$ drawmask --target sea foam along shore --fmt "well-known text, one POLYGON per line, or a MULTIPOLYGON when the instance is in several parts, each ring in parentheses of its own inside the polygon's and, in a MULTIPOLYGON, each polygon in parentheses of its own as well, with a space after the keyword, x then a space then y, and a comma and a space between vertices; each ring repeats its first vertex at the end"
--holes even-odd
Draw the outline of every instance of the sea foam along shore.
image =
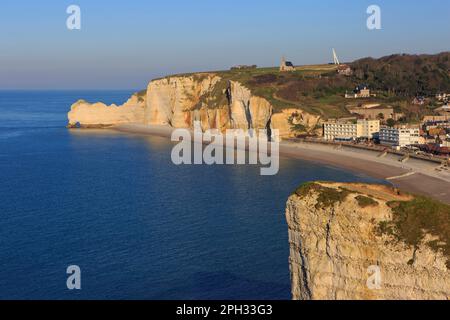
MULTIPOLYGON (((315 162, 348 170, 355 173, 363 173, 373 177, 386 180, 398 188, 411 193, 427 195, 444 202, 450 204, 450 173, 445 171, 436 171, 438 166, 434 163, 422 160, 415 159, 411 159, 404 163, 400 161, 400 157, 393 155, 389 155, 382 157, 376 152, 345 147, 337 149, 332 146, 306 143, 280 142, 280 155, 315 162)), ((170 138, 171 134, 175 129, 169 126, 152 126, 137 124, 125 124, 111 127, 111 129, 122 132, 147 135, 153 135, 170 138)))

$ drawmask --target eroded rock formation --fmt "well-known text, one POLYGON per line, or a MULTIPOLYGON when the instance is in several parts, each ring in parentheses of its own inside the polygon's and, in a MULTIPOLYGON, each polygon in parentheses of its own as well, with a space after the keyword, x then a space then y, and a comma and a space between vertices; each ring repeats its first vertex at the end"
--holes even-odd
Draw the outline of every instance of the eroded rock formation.
POLYGON ((118 106, 114 104, 109 106, 100 102, 91 104, 83 100, 80 100, 73 104, 69 113, 68 112, 69 127, 74 127, 78 126, 85 127, 106 127, 119 124, 132 123, 142 123, 144 120, 144 113, 146 105, 144 98, 138 96, 138 94, 134 94, 127 102, 122 105, 118 106))

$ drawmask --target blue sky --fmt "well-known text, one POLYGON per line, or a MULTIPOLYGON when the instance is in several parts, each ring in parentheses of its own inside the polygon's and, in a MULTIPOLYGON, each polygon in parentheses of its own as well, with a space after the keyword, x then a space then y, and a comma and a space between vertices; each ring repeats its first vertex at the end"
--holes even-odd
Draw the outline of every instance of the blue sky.
POLYGON ((331 59, 331 49, 335 47, 341 60, 348 61, 367 56, 377 57, 393 53, 434 53, 450 50, 450 0, 411 1, 403 0, 299 0, 295 1, 283 0, 230 0, 224 1, 202 0, 126 1, 75 0, 65 1, 42 0, 38 1, 2 0, 0 6, 0 89, 133 89, 144 88, 150 79, 168 74, 197 71, 226 69, 235 64, 255 64, 265 66, 277 65, 283 54, 296 64, 328 63, 331 59), (372 4, 378 4, 382 11, 382 30, 369 31, 366 26, 367 7, 372 4), (66 27, 67 8, 71 3, 81 7, 82 30, 69 31, 66 27))

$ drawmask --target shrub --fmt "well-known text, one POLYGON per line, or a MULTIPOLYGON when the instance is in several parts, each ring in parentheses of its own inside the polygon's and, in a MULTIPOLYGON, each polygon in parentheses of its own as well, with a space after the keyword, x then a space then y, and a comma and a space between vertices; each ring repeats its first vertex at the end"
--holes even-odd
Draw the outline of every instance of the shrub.
POLYGON ((378 204, 378 202, 371 198, 366 196, 360 195, 355 198, 357 201, 359 206, 363 208, 369 207, 372 206, 377 206, 378 204))
POLYGON ((314 182, 309 182, 311 183, 306 183, 299 187, 295 192, 298 195, 302 197, 309 195, 313 192, 318 193, 318 196, 316 205, 316 209, 324 208, 333 206, 335 203, 339 203, 343 202, 350 193, 350 191, 340 188, 338 189, 326 187, 314 182))

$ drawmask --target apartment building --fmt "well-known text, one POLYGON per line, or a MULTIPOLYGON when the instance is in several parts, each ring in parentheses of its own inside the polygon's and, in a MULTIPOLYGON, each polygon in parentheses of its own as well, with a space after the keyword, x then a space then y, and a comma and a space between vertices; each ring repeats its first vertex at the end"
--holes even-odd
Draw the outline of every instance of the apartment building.
POLYGON ((420 129, 415 127, 409 127, 404 126, 400 127, 381 127, 379 135, 380 143, 383 145, 399 147, 405 147, 411 145, 420 144, 421 137, 420 136, 420 129))
POLYGON ((332 121, 324 123, 324 140, 353 140, 357 138, 358 131, 356 123, 336 121, 332 121))
POLYGON ((359 120, 355 123, 342 121, 329 121, 324 124, 324 140, 354 140, 360 138, 372 139, 374 134, 379 132, 380 126, 380 120, 359 120))
POLYGON ((358 133, 357 134, 357 138, 373 139, 374 135, 375 134, 380 132, 380 121, 378 120, 358 120, 357 125, 357 129, 358 133))

